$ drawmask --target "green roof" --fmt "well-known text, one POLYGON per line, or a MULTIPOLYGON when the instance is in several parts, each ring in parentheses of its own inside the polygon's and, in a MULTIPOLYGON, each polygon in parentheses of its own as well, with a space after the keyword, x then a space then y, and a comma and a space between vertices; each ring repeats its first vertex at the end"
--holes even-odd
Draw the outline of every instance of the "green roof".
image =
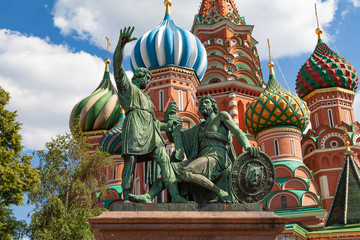
POLYGON ((360 224, 346 224, 348 225, 340 224, 334 224, 334 225, 327 227, 326 227, 322 229, 318 229, 314 231, 308 232, 307 235, 317 234, 332 233, 351 232, 360 232, 360 224))
POLYGON ((346 157, 342 172, 340 176, 334 198, 331 206, 329 212, 328 218, 326 222, 326 226, 330 226, 336 224, 356 224, 360 223, 360 167, 357 163, 353 157, 352 152, 345 152, 346 157))
POLYGON ((306 213, 311 212, 322 211, 320 212, 325 212, 328 210, 323 209, 320 207, 302 207, 304 208, 288 209, 274 211, 274 213, 280 216, 290 216, 294 214, 306 213))

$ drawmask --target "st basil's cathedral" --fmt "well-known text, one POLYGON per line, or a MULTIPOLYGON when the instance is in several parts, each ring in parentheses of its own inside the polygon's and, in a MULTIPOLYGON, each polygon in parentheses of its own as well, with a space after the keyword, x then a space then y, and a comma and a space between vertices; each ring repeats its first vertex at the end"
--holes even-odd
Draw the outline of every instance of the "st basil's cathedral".
MULTIPOLYGON (((276 79, 273 61, 268 63, 269 77, 264 81, 258 53, 256 46, 258 42, 252 37, 253 25, 247 25, 244 17, 240 15, 233 0, 202 0, 190 31, 182 28, 173 21, 171 13, 171 0, 165 0, 165 17, 160 25, 144 34, 136 43, 131 56, 131 66, 133 70, 139 67, 148 68, 152 74, 151 81, 145 91, 153 101, 156 118, 164 122, 164 113, 170 102, 175 101, 179 107, 178 116, 183 117, 183 128, 190 128, 202 121, 197 109, 200 98, 209 93, 218 103, 219 111, 227 111, 240 129, 246 133, 251 145, 257 146, 271 158, 275 167, 275 183, 271 193, 262 203, 264 211, 272 211, 281 216, 294 218, 293 222, 288 224, 278 239, 324 239, 338 236, 337 239, 350 239, 350 237, 360 237, 360 124, 354 120, 353 102, 358 85, 358 77, 352 65, 326 45, 321 36, 322 30, 317 27, 318 42, 314 44, 314 52, 299 70, 296 80, 296 95, 283 88, 276 79), (303 133, 310 122, 311 129, 303 133)), ((70 117, 70 125, 79 117, 79 127, 89 139, 93 145, 111 154, 115 163, 106 170, 106 194, 98 194, 98 201, 93 207, 104 207, 111 210, 114 203, 122 201, 121 175, 124 163, 121 153, 121 140, 122 126, 126 116, 120 105, 116 90, 110 78, 109 68, 110 60, 106 58, 104 76, 99 85, 90 95, 82 100, 74 107, 70 117)), ((149 189, 148 170, 153 169, 142 163, 136 165, 133 194, 145 194, 149 189)), ((165 190, 153 201, 158 202, 167 202, 167 194, 165 190)), ((235 150, 238 155, 242 152, 242 147, 233 140, 235 150)), ((166 147, 169 156, 174 149, 174 145, 170 143, 166 147)))

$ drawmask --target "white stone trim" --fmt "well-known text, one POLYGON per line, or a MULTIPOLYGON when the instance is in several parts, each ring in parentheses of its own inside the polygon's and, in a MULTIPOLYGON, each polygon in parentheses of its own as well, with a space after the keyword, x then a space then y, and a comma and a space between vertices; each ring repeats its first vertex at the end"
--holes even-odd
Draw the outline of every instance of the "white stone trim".
POLYGON ((235 98, 236 97, 236 93, 234 92, 230 92, 229 94, 229 98, 235 98))
POLYGON ((231 117, 232 116, 236 115, 237 117, 238 113, 238 110, 234 109, 231 109, 230 112, 231 117))
POLYGON ((326 140, 330 138, 331 137, 337 137, 341 139, 345 142, 346 140, 344 136, 344 135, 341 134, 336 132, 331 132, 333 133, 330 133, 326 135, 321 139, 320 148, 325 149, 325 146, 326 140))
POLYGON ((236 101, 235 100, 231 100, 230 102, 229 100, 229 105, 230 107, 235 106, 237 106, 238 105, 236 101))
POLYGON ((312 174, 316 175, 321 172, 326 172, 331 171, 342 170, 342 167, 338 168, 334 168, 322 169, 315 172, 312 174))

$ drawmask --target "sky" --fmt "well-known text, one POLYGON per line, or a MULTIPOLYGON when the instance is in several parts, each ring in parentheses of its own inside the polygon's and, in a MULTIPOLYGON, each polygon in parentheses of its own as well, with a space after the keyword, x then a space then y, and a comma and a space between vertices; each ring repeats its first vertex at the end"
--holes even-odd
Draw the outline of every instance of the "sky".
MULTIPOLYGON (((0 0, 0 86, 9 92, 12 97, 8 109, 18 111, 18 119, 22 124, 23 145, 27 151, 43 149, 46 142, 56 135, 69 132, 68 124, 71 111, 77 102, 90 95, 100 82, 104 73, 105 66, 103 61, 106 57, 106 35, 110 40, 110 60, 115 49, 120 29, 129 26, 135 26, 134 36, 140 37, 146 32, 158 26, 164 17, 165 9, 162 0, 139 0, 135 1, 121 0, 32 0, 14 0, 10 1, 0 0)), ((314 50, 317 41, 314 5, 316 1, 320 25, 324 32, 323 38, 330 48, 338 53, 360 71, 360 49, 358 45, 360 36, 360 0, 235 0, 236 6, 248 25, 254 25, 253 37, 259 42, 257 46, 260 56, 264 81, 268 81, 268 56, 266 39, 270 38, 272 55, 277 61, 275 71, 280 84, 295 94, 295 82, 298 71, 314 50)), ((173 0, 172 13, 174 21, 178 26, 190 30, 195 15, 199 8, 201 0, 173 0)), ((354 108, 356 121, 360 121, 360 94, 356 93, 354 108)), ((125 66, 131 76, 129 61, 134 42, 125 49, 127 56, 125 66)))

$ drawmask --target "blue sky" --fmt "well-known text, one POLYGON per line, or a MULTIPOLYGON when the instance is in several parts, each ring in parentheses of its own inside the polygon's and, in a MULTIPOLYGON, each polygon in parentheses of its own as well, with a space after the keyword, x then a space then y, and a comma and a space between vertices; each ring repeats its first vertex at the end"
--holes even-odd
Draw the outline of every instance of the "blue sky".
MULTIPOLYGON (((104 71, 103 60, 106 56, 106 43, 105 36, 109 37, 111 42, 110 53, 114 50, 120 29, 126 26, 135 26, 135 36, 139 37, 149 30, 153 29, 162 21, 165 9, 162 0, 140 0, 136 1, 118 0, 79 0, 75 1, 65 0, 17 0, 7 1, 1 0, 0 5, 0 86, 9 91, 12 97, 9 109, 18 111, 19 121, 23 123, 23 144, 28 151, 42 149, 44 145, 51 137, 68 131, 68 123, 71 110, 76 103, 91 93, 98 86, 104 71)), ((258 48, 262 65, 263 77, 267 83, 268 69, 266 65, 268 61, 266 38, 270 39, 272 47, 272 54, 277 60, 290 87, 290 91, 295 92, 295 80, 299 69, 311 54, 316 45, 314 0, 235 0, 238 9, 249 25, 255 25, 253 36, 259 41, 258 48)), ((345 58, 360 72, 360 52, 359 48, 360 26, 360 0, 326 0, 317 2, 321 27, 324 31, 324 39, 328 46, 345 58)), ((173 0, 172 12, 175 23, 183 28, 190 29, 195 15, 200 4, 200 0, 173 0)), ((129 57, 133 44, 126 48, 127 60, 126 68, 130 70, 129 57)), ((285 89, 288 89, 279 71, 276 67, 277 78, 285 89)), ((360 109, 360 98, 357 92, 354 109, 360 109)), ((356 120, 360 121, 360 111, 355 110, 356 120)), ((25 215, 17 212, 25 210, 20 208, 16 213, 23 219, 25 215)))

